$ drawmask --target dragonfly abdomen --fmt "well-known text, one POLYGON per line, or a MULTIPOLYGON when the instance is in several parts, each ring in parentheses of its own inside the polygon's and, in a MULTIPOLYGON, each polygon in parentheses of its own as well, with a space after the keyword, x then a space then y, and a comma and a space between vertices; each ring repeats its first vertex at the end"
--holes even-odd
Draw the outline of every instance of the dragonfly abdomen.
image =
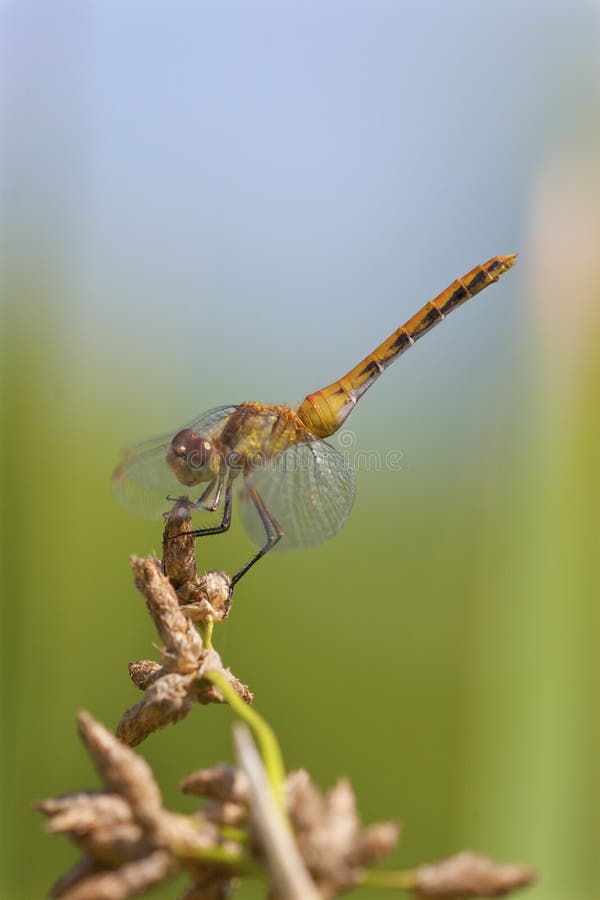
POLYGON ((474 268, 461 278, 455 281, 439 295, 424 306, 355 367, 337 381, 319 391, 308 395, 297 410, 298 417, 315 435, 322 438, 331 435, 341 426, 360 398, 392 362, 452 311, 495 281, 514 264, 516 254, 495 257, 474 268))

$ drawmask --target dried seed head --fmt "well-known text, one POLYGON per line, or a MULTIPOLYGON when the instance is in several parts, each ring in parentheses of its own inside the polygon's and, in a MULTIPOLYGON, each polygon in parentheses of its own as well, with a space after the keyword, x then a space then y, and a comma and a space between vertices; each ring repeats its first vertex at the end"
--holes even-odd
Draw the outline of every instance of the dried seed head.
POLYGON ((162 675, 154 680, 146 691, 143 700, 126 710, 117 726, 117 736, 124 743, 131 747, 138 745, 152 733, 178 721, 187 716, 195 704, 197 686, 195 673, 184 675, 174 672, 167 672, 159 666, 162 675))
POLYGON ((228 614, 231 601, 231 580, 225 572, 213 571, 198 578, 195 551, 195 539, 190 516, 190 505, 180 500, 173 508, 168 517, 163 536, 163 570, 177 592, 180 603, 185 607, 185 615, 193 621, 209 622, 222 621, 228 614))
POLYGON ((248 811, 246 806, 237 803, 210 799, 202 805, 202 816, 207 820, 221 826, 225 826, 240 827, 246 824, 248 819, 248 811))
POLYGON ((501 895, 515 889, 532 883, 535 879, 535 872, 528 867, 516 864, 498 864, 490 858, 466 851, 433 864, 421 866, 416 870, 415 887, 421 897, 461 898, 472 897, 492 897, 501 895))
POLYGON ((101 870, 92 857, 83 857, 63 876, 55 882, 49 892, 49 896, 53 898, 59 898, 67 896, 73 897, 71 891, 89 876, 101 870))
POLYGON ((223 621, 229 613, 231 602, 231 582, 229 577, 225 572, 213 571, 202 576, 195 581, 185 583, 178 589, 177 593, 182 606, 182 612, 193 621, 210 622, 223 621))
POLYGON ((365 869, 370 867, 390 853, 395 848, 400 836, 400 827, 398 823, 391 821, 372 824, 362 831, 359 835, 349 858, 352 865, 365 869))
POLYGON ((146 598, 147 606, 159 635, 165 644, 164 663, 167 667, 180 672, 192 671, 203 653, 203 645, 200 636, 194 627, 181 612, 177 595, 167 576, 162 573, 158 560, 132 557, 131 562, 136 580, 136 586, 146 598))
MULTIPOLYGON (((129 664, 129 674, 136 685, 146 693, 144 699, 124 712, 116 732, 120 740, 130 746, 136 746, 154 731, 179 721, 189 713, 195 704, 223 703, 224 699, 218 688, 203 676, 210 671, 220 672, 245 702, 251 703, 253 697, 247 686, 234 677, 230 671, 224 668, 219 656, 215 651, 206 649, 192 619, 211 621, 224 618, 228 612, 230 581, 224 573, 212 572, 190 584, 186 583, 180 591, 203 597, 199 604, 181 605, 180 598, 156 559, 132 557, 130 562, 135 576, 136 586, 146 599, 146 604, 164 646, 159 649, 160 661, 143 660, 129 664)), ((182 520, 173 513, 167 524, 167 528, 180 526, 182 520)))
POLYGON ((190 509, 190 504, 183 499, 176 503, 168 516, 163 535, 163 568, 166 575, 170 578, 173 585, 176 589, 187 582, 195 581, 197 577, 197 566, 195 554, 195 546, 196 540, 193 534, 190 509))
POLYGON ((167 850, 156 850, 147 856, 127 863, 115 869, 92 868, 90 872, 71 882, 71 886, 65 886, 66 879, 61 879, 53 889, 52 897, 64 897, 70 900, 122 900, 148 890, 171 876, 177 869, 177 862, 167 850))
POLYGON ((157 662, 153 660, 141 660, 136 662, 130 662, 128 668, 131 679, 140 690, 144 691, 160 676, 165 673, 163 667, 157 662))
POLYGON ((186 777, 180 784, 180 788, 184 793, 208 797, 224 801, 239 802, 247 802, 248 794, 247 779, 241 771, 227 763, 222 763, 212 768, 198 770, 186 777))
POLYGON ((322 896, 327 898, 337 896, 360 882, 365 867, 389 853, 395 845, 398 837, 398 827, 392 823, 378 823, 361 832, 353 788, 347 779, 341 779, 323 796, 305 770, 300 770, 289 775, 286 780, 286 794, 289 813, 303 859, 322 896))
POLYGON ((129 803, 117 794, 111 794, 98 791, 76 793, 41 801, 35 804, 34 808, 49 818, 49 830, 56 832, 85 832, 94 828, 132 822, 133 818, 129 803))
POLYGON ((80 734, 89 751, 97 769, 109 791, 113 791, 126 799, 131 807, 134 819, 143 825, 152 826, 162 807, 162 796, 148 764, 140 757, 136 755, 98 722, 85 712, 80 712, 77 718, 80 734))
POLYGON ((188 816, 168 811, 162 807, 160 791, 147 764, 88 714, 80 713, 79 726, 82 737, 109 792, 78 793, 37 803, 38 810, 48 817, 50 830, 67 835, 85 854, 84 858, 54 886, 52 895, 70 900, 123 900, 154 886, 181 869, 187 870, 198 885, 212 890, 229 885, 237 862, 242 852, 239 843, 222 839, 220 828, 201 816, 188 816), (214 859, 211 854, 217 855, 218 869, 214 859))

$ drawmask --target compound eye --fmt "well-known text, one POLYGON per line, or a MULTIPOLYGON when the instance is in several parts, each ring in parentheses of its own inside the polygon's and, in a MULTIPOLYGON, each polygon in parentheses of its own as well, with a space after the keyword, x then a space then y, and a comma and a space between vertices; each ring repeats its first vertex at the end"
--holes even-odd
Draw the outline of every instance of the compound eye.
POLYGON ((209 460, 213 451, 212 443, 199 435, 192 428, 186 428, 176 434, 171 443, 171 454, 178 459, 185 460, 185 462, 190 469, 197 470, 203 468, 209 460))

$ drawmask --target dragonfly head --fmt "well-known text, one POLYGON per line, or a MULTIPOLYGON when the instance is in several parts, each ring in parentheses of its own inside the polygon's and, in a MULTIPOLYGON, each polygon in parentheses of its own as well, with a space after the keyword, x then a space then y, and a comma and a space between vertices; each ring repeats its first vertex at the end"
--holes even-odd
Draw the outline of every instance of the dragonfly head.
POLYGON ((218 468, 218 454, 212 443, 198 434, 192 428, 185 428, 176 434, 173 439, 167 455, 167 462, 174 473, 179 482, 186 486, 190 487, 202 482, 210 481, 214 477, 218 468))

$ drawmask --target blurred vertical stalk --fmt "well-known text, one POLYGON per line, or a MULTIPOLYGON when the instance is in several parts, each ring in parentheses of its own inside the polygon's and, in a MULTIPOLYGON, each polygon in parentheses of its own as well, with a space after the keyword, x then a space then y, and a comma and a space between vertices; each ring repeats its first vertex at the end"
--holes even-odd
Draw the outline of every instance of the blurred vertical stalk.
POLYGON ((597 885, 597 855, 600 737, 597 691, 600 684, 600 606, 600 254, 600 169, 596 157, 569 157, 550 167, 541 177, 533 205, 531 240, 529 276, 524 303, 533 302, 532 359, 537 360, 537 385, 525 411, 525 441, 516 426, 506 447, 511 465, 490 464, 495 521, 487 521, 488 547, 483 556, 479 594, 487 609, 473 613, 485 632, 472 625, 470 715, 467 739, 471 769, 464 781, 463 825, 474 844, 500 853, 515 849, 545 873, 544 884, 532 895, 594 897, 597 885))

